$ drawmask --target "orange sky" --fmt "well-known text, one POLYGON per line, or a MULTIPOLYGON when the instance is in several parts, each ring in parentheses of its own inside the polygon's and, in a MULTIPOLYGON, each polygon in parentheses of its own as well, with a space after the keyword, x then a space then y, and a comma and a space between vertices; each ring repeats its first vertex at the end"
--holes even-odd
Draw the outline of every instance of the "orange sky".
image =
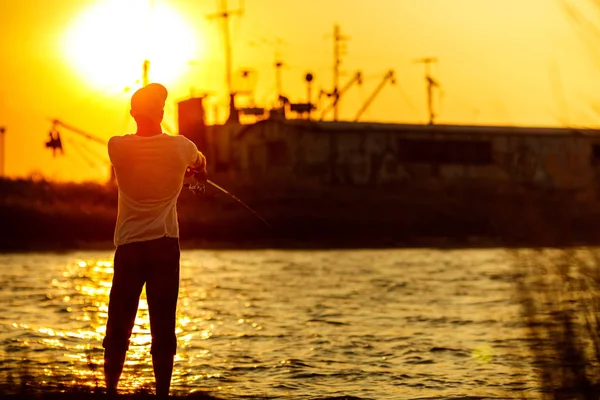
MULTIPOLYGON (((352 88, 342 99, 340 114, 342 119, 351 119, 389 68, 395 71, 398 85, 385 87, 361 119, 366 120, 423 123, 427 120, 423 66, 413 62, 418 58, 434 56, 441 61, 431 70, 442 86, 442 96, 437 107, 439 123, 501 124, 509 125, 598 126, 595 108, 600 99, 597 93, 600 59, 565 11, 561 0, 305 0, 298 2, 275 0, 246 0, 244 17, 232 19, 231 27, 234 49, 234 75, 244 68, 256 71, 254 100, 260 105, 269 105, 275 97, 274 54, 278 52, 283 62, 283 90, 292 101, 304 101, 306 92, 303 76, 308 71, 315 73, 314 91, 332 89, 332 33, 334 23, 339 23, 344 34, 350 36, 342 66, 342 84, 359 68, 366 77, 363 86, 352 88)), ((123 82, 130 75, 112 76, 120 71, 136 70, 124 56, 135 54, 135 42, 123 27, 123 17, 99 23, 107 29, 106 38, 131 46, 131 52, 123 49, 112 59, 96 35, 90 48, 108 64, 93 77, 81 69, 69 58, 65 39, 91 7, 108 4, 115 0, 72 0, 40 1, 1 0, 2 29, 0 35, 0 126, 6 126, 6 171, 9 176, 26 176, 40 172, 48 178, 66 180, 106 179, 108 169, 105 149, 65 130, 61 131, 67 155, 55 158, 44 147, 50 125, 48 118, 57 118, 105 139, 134 129, 133 121, 127 115, 130 92, 125 92, 123 82)), ((218 9, 218 0, 154 0, 155 6, 165 5, 179 15, 192 32, 195 45, 189 45, 179 78, 168 83, 170 94, 166 110, 166 122, 176 128, 176 101, 187 98, 191 92, 210 92, 213 105, 223 105, 225 82, 219 24, 204 17, 218 9)), ((158 72, 162 47, 157 52, 150 71, 151 80, 158 72)), ((594 0, 570 0, 584 10, 594 0)), ((172 40, 174 50, 181 42, 172 40)), ((229 0, 234 9, 239 1, 229 0)), ((156 31, 166 30, 162 23, 156 31)), ((132 76, 131 88, 137 84, 132 76)))

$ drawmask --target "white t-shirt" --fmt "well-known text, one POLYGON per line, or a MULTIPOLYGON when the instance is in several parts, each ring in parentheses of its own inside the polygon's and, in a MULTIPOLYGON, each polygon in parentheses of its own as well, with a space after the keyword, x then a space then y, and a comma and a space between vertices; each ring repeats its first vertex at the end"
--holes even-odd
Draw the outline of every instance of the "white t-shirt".
POLYGON ((176 208, 177 200, 183 186, 183 181, 187 166, 194 164, 198 156, 198 151, 194 143, 183 136, 172 136, 164 133, 159 135, 144 137, 133 134, 112 137, 108 143, 108 153, 116 175, 118 186, 118 212, 114 240, 116 246, 134 242, 151 240, 166 236, 176 238, 180 236, 176 208))

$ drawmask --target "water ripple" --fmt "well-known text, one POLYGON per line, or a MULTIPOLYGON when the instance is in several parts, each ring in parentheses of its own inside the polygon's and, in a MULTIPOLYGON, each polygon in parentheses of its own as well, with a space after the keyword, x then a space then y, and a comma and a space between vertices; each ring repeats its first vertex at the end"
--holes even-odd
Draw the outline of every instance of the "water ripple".
MULTIPOLYGON (((178 316, 178 351, 172 389, 179 393, 208 393, 222 399, 247 398, 276 399, 426 399, 525 398, 538 389, 529 364, 523 325, 517 320, 518 308, 513 296, 515 275, 503 250, 446 250, 413 250, 287 251, 183 251, 178 316)), ((101 381, 102 346, 112 271, 112 252, 91 252, 0 255, 0 355, 0 374, 18 371, 24 367, 37 379, 58 384, 101 381)), ((147 303, 143 294, 121 385, 130 391, 153 383, 149 351, 150 336, 147 303)))

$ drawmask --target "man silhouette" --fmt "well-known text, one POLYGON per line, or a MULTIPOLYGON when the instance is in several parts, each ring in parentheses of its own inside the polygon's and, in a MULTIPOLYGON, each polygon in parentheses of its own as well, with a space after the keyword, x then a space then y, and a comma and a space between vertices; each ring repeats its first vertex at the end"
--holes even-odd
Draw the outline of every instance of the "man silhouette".
POLYGON ((137 311, 140 294, 145 283, 149 311, 152 340, 151 349, 157 396, 168 397, 176 349, 175 322, 179 284, 179 263, 180 259, 179 234, 176 205, 188 166, 198 179, 206 180, 206 160, 193 143, 183 136, 171 136, 162 132, 161 125, 167 93, 166 88, 160 84, 152 83, 136 91, 131 98, 131 115, 137 123, 137 133, 112 137, 108 144, 108 153, 115 172, 118 186, 118 212, 114 237, 116 248, 114 259, 114 274, 110 294, 106 335, 103 341, 105 381, 108 393, 115 394, 122 371, 137 311))

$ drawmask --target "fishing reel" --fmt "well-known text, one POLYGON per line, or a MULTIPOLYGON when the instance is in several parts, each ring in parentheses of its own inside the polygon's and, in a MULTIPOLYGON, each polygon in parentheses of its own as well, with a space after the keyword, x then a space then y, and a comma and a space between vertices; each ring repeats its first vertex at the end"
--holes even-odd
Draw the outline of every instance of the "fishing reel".
POLYGON ((205 194, 206 190, 205 184, 197 181, 194 185, 189 184, 188 189, 195 195, 200 195, 205 194))
MULTIPOLYGON (((205 181, 201 181, 197 179, 196 178, 196 182, 193 184, 186 184, 187 188, 195 195, 200 195, 205 194, 206 190, 205 181)), ((185 177, 190 177, 194 176, 194 172, 189 166, 186 170, 185 177)))

